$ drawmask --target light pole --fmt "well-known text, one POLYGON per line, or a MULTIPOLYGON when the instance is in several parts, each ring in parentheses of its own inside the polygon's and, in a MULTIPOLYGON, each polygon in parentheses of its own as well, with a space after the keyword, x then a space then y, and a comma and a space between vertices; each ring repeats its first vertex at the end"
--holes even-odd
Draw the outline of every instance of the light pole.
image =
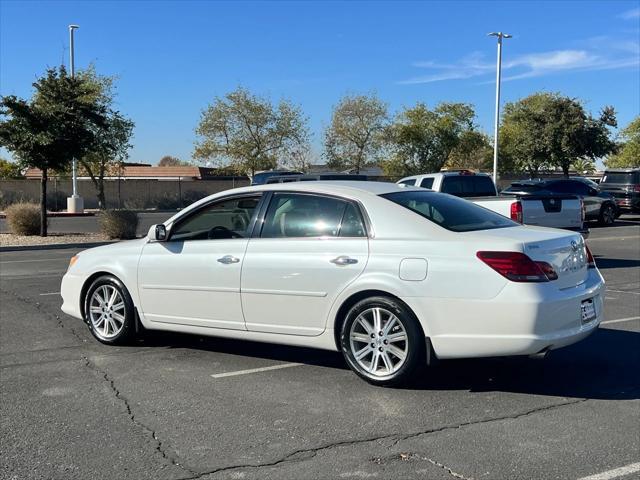
POLYGON ((495 115, 494 130, 494 147, 493 170, 493 180, 497 187, 498 152, 499 121, 500 109, 501 64, 502 52, 502 38, 512 38, 512 35, 501 32, 493 32, 488 34, 488 36, 494 36, 498 38, 497 53, 496 89, 495 115))
MULTIPOLYGON (((83 213, 83 199, 77 194, 77 161, 74 157, 72 160, 72 196, 67 199, 67 211, 70 213, 83 213)), ((74 30, 79 28, 79 26, 73 24, 69 26, 70 61, 70 74, 73 79, 75 71, 74 46, 74 30)))

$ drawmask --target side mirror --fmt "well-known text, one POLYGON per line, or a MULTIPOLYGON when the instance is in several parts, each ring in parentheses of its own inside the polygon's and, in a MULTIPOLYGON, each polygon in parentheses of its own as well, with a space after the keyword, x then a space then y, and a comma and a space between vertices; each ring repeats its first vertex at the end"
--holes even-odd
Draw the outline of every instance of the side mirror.
POLYGON ((594 188, 590 188, 589 191, 589 195, 592 196, 597 196, 599 194, 598 190, 594 188))
POLYGON ((161 242, 166 241, 168 237, 167 232, 166 226, 163 224, 157 224, 151 226, 148 233, 148 238, 153 241, 161 242))

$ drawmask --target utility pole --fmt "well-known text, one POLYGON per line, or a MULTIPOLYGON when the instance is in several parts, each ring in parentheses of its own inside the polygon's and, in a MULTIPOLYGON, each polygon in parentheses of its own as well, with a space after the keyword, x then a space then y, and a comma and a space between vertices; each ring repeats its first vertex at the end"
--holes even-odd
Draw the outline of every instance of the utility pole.
MULTIPOLYGON (((72 196, 67 198, 67 212, 72 213, 83 213, 84 208, 83 205, 83 199, 78 195, 77 186, 77 159, 73 158, 72 161, 72 196)), ((69 26, 70 61, 70 74, 73 79, 75 70, 74 45, 74 31, 80 27, 73 24, 69 26)))
POLYGON ((498 171, 498 143, 499 129, 500 107, 501 70, 502 56, 502 38, 512 38, 512 35, 501 32, 493 32, 488 34, 488 36, 494 36, 498 38, 497 51, 496 85, 495 113, 494 132, 494 147, 493 170, 493 180, 497 187, 498 171))

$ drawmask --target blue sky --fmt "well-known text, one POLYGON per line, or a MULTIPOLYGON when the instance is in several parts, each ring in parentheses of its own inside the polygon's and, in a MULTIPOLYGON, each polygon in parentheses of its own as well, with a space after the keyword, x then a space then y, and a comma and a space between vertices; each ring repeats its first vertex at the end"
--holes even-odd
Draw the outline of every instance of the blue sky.
POLYGON ((68 62, 68 24, 76 22, 76 67, 82 68, 93 62, 99 73, 118 76, 118 108, 137 123, 130 160, 154 163, 167 154, 190 159, 200 112, 215 96, 220 96, 240 85, 276 100, 283 97, 301 105, 310 120, 316 154, 320 153, 323 130, 337 101, 345 93, 374 92, 388 103, 391 112, 420 101, 432 106, 443 100, 474 103, 479 127, 488 132, 493 130, 496 42, 485 33, 502 30, 515 36, 504 43, 503 101, 512 101, 539 90, 554 91, 582 99, 594 115, 606 103, 615 106, 622 127, 640 112, 640 1, 543 1, 401 2, 365 1, 337 2, 91 1, 0 1, 0 95, 31 96, 31 82, 48 67, 68 62))

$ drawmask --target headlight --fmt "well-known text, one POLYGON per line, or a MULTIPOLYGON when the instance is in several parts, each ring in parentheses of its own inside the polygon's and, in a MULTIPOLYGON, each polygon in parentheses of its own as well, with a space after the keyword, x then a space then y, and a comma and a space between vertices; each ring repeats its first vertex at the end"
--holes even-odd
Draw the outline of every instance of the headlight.
POLYGON ((69 263, 68 270, 78 261, 79 257, 79 255, 75 255, 70 259, 69 263))

